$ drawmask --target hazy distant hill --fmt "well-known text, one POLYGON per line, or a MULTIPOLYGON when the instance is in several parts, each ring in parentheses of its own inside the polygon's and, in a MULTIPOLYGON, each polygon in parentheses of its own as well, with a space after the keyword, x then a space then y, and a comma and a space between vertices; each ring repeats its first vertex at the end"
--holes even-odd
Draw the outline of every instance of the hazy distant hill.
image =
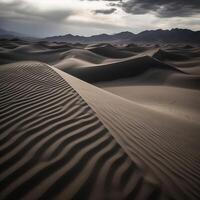
POLYGON ((160 30, 156 30, 144 31, 138 34, 136 34, 129 32, 123 32, 111 35, 105 34, 96 35, 88 37, 76 35, 69 34, 61 36, 58 36, 48 37, 43 40, 61 42, 79 43, 85 43, 106 42, 127 42, 125 43, 134 42, 154 42, 175 43, 200 43, 200 31, 193 31, 186 29, 180 29, 164 30, 158 29, 160 30))
POLYGON ((11 39, 16 38, 28 40, 33 41, 31 40, 35 41, 33 40, 39 40, 36 38, 32 37, 25 34, 20 33, 12 31, 7 30, 0 28, 0 38, 3 39, 11 39))
POLYGON ((2 29, 0 29, 0 37, 2 38, 6 38, 21 37, 26 37, 28 36, 15 32, 2 29))

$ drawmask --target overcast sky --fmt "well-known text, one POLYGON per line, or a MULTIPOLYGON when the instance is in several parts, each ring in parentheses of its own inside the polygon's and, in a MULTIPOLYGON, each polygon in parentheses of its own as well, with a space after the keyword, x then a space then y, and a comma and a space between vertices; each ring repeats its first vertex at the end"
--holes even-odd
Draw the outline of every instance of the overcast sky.
POLYGON ((10 30, 29 35, 42 37, 46 36, 67 34, 67 33, 90 36, 91 35, 103 33, 115 33, 123 31, 130 31, 136 33, 146 30, 180 28, 186 28, 194 30, 200 30, 200 0, 0 0, 0 28, 10 30))

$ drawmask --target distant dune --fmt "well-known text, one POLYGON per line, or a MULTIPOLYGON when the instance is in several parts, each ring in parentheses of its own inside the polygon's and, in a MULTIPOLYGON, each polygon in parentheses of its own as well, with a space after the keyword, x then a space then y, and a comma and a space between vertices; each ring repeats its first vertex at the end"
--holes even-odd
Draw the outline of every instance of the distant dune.
POLYGON ((200 155, 199 151, 200 131, 200 52, 199 47, 192 44, 123 44, 117 45, 104 43, 92 44, 73 44, 61 42, 49 42, 45 41, 29 42, 19 39, 2 39, 0 47, 0 111, 0 199, 23 199, 27 200, 46 199, 89 199, 94 200, 156 199, 195 200, 200 199, 200 155))
POLYGON ((97 54, 101 55, 105 57, 112 58, 124 58, 129 57, 133 55, 131 52, 125 51, 120 51, 120 49, 118 49, 111 45, 105 44, 106 45, 101 45, 100 47, 100 45, 97 47, 89 47, 88 49, 93 52, 97 54))
POLYGON ((164 51, 164 50, 159 49, 153 56, 153 57, 158 59, 159 60, 163 61, 170 60, 175 60, 173 61, 181 60, 183 61, 188 59, 186 56, 174 53, 164 51))

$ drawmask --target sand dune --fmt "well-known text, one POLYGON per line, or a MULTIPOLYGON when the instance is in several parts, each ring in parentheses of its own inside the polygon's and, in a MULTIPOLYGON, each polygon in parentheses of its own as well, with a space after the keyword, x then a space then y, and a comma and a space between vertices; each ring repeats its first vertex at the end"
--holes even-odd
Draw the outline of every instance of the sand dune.
POLYGON ((200 54, 199 47, 194 45, 176 44, 134 44, 122 45, 100 44, 73 44, 53 42, 28 42, 16 39, 1 39, 0 52, 0 69, 0 131, 0 199, 89 199, 93 200, 156 199, 173 199, 177 200, 200 199, 200 155, 199 151, 200 115, 200 78, 199 74, 200 54))
POLYGON ((95 54, 92 52, 88 50, 84 49, 73 49, 64 53, 66 59, 67 58, 71 58, 71 57, 86 61, 91 63, 98 64, 103 62, 106 58, 102 56, 95 54))
POLYGON ((146 84, 155 85, 165 85, 176 86, 186 88, 196 89, 200 89, 200 75, 190 75, 174 66, 163 63, 149 56, 139 56, 118 61, 114 61, 97 65, 77 65, 74 67, 68 68, 62 67, 61 70, 90 83, 105 82, 109 82, 115 80, 121 80, 122 85, 125 81, 125 85, 127 81, 126 79, 129 78, 128 84, 142 85, 146 84))
POLYGON ((64 59, 63 59, 59 62, 54 65, 57 68, 63 71, 70 71, 70 69, 76 69, 82 67, 86 67, 93 66, 92 63, 88 62, 87 61, 76 58, 71 57, 70 59, 69 57, 64 59))
POLYGON ((164 50, 160 50, 152 56, 171 65, 175 65, 176 66, 181 70, 187 73, 194 75, 199 75, 200 73, 199 69, 200 63, 200 52, 199 47, 197 47, 189 45, 184 45, 186 46, 176 47, 169 47, 164 50))
POLYGON ((176 60, 174 61, 181 60, 187 60, 188 58, 186 56, 174 53, 171 53, 160 49, 152 56, 155 58, 162 61, 171 60, 176 60))
POLYGON ((146 177, 151 180, 155 181, 161 185, 174 199, 200 199, 200 193, 199 188, 200 184, 200 175, 198 170, 200 166, 199 157, 199 132, 200 128, 199 124, 182 119, 178 114, 175 116, 168 115, 168 113, 163 112, 159 112, 141 105, 136 102, 130 101, 99 89, 62 72, 57 70, 86 101, 95 111, 99 117, 111 133, 125 150, 132 160, 146 172, 146 177))
POLYGON ((173 68, 173 67, 166 64, 161 63, 158 61, 148 56, 138 56, 140 57, 135 57, 112 62, 99 65, 94 65, 93 67, 75 68, 69 70, 63 70, 79 78, 88 82, 92 82, 107 81, 123 78, 136 76, 145 72, 146 71, 153 69, 157 69, 164 70, 171 72, 178 72, 180 71, 175 68, 173 68))
POLYGON ((137 44, 132 43, 127 45, 126 46, 121 48, 122 49, 126 51, 130 51, 134 53, 140 53, 145 51, 149 49, 148 47, 142 46, 137 45, 137 44))
POLYGON ((21 199, 47 199, 51 198, 66 199, 129 199, 142 196, 148 198, 156 198, 160 199, 164 195, 159 187, 146 180, 142 171, 133 162, 98 118, 94 112, 75 90, 53 70, 44 64, 28 62, 24 62, 14 64, 1 66, 1 96, 1 144, 0 151, 1 157, 0 162, 1 186, 0 184, 1 199, 21 199), (6 89, 7 93, 3 93, 6 89))
POLYGON ((113 46, 109 44, 105 44, 103 45, 93 46, 88 47, 89 50, 97 54, 101 55, 105 57, 114 58, 124 58, 129 57, 133 55, 131 52, 125 51, 120 51, 120 49, 118 49, 113 46))

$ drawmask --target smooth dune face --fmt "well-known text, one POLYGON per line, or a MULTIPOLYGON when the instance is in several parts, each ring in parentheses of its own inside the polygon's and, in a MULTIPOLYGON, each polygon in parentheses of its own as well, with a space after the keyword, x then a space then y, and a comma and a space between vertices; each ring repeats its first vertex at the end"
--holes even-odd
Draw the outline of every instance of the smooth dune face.
POLYGON ((199 71, 200 57, 199 47, 194 45, 176 44, 131 44, 125 45, 103 44, 71 44, 41 41, 37 42, 28 42, 16 39, 10 40, 5 39, 0 41, 0 131, 0 199, 89 199, 93 200, 156 199, 175 199, 179 200, 200 199, 200 155, 199 151, 200 131, 200 75, 199 71))
POLYGON ((1 65, 0 71, 1 81, 0 87, 1 95, 1 118, 0 177, 1 183, 0 187, 1 195, 1 199, 44 199, 111 199, 154 198, 159 199, 167 197, 159 187, 146 179, 144 174, 129 157, 115 139, 105 127, 96 115, 96 114, 74 89, 59 75, 47 65, 33 62, 22 62, 8 65, 1 65))
POLYGON ((113 136, 124 149, 132 160, 145 171, 147 177, 154 182, 167 190, 172 197, 176 199, 199 199, 200 195, 200 176, 199 169, 200 165, 199 158, 199 138, 200 124, 196 121, 191 121, 183 119, 179 114, 175 115, 170 115, 165 111, 160 111, 136 102, 125 99, 102 90, 64 73, 57 70, 86 101, 94 110, 113 136))
POLYGON ((200 123, 199 118, 200 120, 200 114, 199 112, 200 108, 199 99, 200 95, 200 91, 192 89, 168 86, 159 86, 155 85, 153 86, 149 85, 149 86, 145 85, 141 86, 142 85, 135 85, 129 80, 121 80, 117 81, 113 81, 108 83, 99 83, 95 85, 102 88, 119 96, 123 97, 136 103, 142 106, 148 107, 150 109, 181 119, 192 122, 198 124, 200 123))

